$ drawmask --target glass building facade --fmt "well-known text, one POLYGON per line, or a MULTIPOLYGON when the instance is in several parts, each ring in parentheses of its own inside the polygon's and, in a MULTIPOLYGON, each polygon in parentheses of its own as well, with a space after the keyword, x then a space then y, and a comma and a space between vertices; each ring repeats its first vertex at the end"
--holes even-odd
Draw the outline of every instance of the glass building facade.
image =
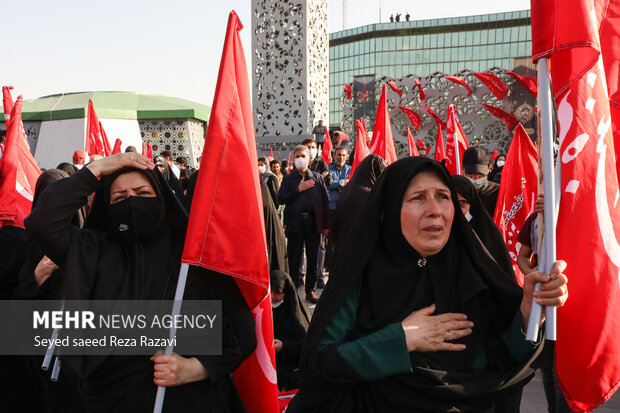
POLYGON ((329 59, 330 125, 336 125, 343 117, 342 97, 343 85, 352 83, 354 75, 374 75, 378 78, 385 76, 400 78, 409 74, 427 76, 437 72, 455 74, 465 69, 480 73, 497 66, 508 71, 519 65, 531 66, 531 16, 529 10, 472 16, 375 24, 350 29, 330 34, 329 59))

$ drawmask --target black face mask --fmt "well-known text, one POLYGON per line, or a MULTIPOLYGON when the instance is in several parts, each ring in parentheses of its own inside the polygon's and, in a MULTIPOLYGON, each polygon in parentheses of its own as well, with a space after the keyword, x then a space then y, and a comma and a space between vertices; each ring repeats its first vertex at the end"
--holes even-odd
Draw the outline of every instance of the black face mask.
POLYGON ((122 239, 133 242, 145 240, 149 238, 158 230, 161 225, 162 219, 162 207, 159 198, 155 197, 137 197, 131 196, 119 202, 110 205, 108 215, 108 228, 122 239))

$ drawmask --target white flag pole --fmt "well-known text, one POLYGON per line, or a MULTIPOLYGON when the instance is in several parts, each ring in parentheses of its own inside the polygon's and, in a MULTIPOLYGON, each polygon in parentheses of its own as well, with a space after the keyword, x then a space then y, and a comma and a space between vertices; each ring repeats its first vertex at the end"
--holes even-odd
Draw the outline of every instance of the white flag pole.
MULTIPOLYGON (((189 268, 189 264, 182 263, 180 269, 174 300, 172 311, 172 320, 176 319, 179 314, 180 316, 181 307, 189 268)), ((166 387, 162 386, 158 386, 155 403, 153 411, 155 413, 162 413, 166 387)), ((176 335, 176 328, 173 322, 170 331, 169 339, 168 343, 172 343, 176 335)), ((173 351, 173 344, 168 344, 163 355, 172 355, 173 351)))

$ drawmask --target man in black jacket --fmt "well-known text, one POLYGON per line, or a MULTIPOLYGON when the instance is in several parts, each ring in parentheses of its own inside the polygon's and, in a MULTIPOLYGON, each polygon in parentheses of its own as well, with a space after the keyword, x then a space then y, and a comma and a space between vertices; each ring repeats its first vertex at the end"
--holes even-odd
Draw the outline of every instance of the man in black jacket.
POLYGON ((304 145, 298 145, 293 151, 295 167, 291 174, 284 176, 279 193, 279 200, 281 204, 285 204, 284 218, 285 232, 288 239, 287 249, 289 260, 289 267, 296 283, 300 281, 299 267, 301 262, 303 245, 305 245, 307 262, 306 280, 305 285, 306 299, 313 304, 319 300, 314 291, 316 287, 318 250, 320 241, 320 234, 327 234, 329 210, 327 190, 322 176, 308 168, 310 154, 308 148, 304 145))
POLYGON ((490 160, 490 155, 486 149, 479 147, 469 147, 463 154, 462 159, 463 163, 464 175, 472 181, 481 200, 485 208, 491 217, 493 217, 497 201, 499 188, 499 184, 493 182, 489 182, 487 178, 489 172, 490 160))

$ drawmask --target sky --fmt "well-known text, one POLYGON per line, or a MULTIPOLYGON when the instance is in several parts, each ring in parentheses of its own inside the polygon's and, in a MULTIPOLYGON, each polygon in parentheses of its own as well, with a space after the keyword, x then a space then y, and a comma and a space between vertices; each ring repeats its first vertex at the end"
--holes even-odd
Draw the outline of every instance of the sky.
MULTIPOLYGON (((26 99, 66 92, 91 91, 129 91, 178 97, 208 105, 212 104, 229 11, 235 10, 245 26, 241 33, 247 64, 251 67, 251 0, 175 0, 171 1, 155 0, 144 1, 128 0, 87 1, 83 0, 21 0, 3 2, 2 9, 3 44, 0 62, 0 85, 14 85, 13 97, 21 94, 26 99)), ((347 28, 376 23, 389 21, 390 14, 410 12, 413 20, 470 15, 528 9, 530 0, 441 0, 428 7, 429 1, 409 0, 346 0, 347 28)), ((334 32, 343 29, 343 0, 329 1, 329 32, 334 32)))

